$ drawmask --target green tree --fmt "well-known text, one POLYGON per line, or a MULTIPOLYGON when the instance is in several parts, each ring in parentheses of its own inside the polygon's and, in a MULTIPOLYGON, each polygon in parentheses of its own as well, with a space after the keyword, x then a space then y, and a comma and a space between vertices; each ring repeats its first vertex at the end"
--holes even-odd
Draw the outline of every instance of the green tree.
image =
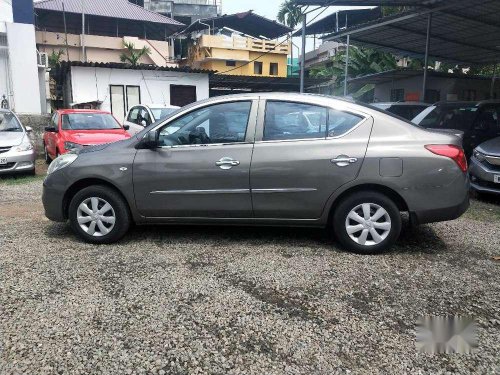
POLYGON ((302 12, 301 7, 296 4, 293 0, 285 0, 281 5, 277 17, 278 21, 284 24, 293 29, 295 29, 297 25, 301 22, 302 18, 302 12))
POLYGON ((63 49, 61 49, 57 51, 53 50, 49 56, 48 54, 48 61, 49 65, 51 68, 55 67, 60 64, 61 60, 61 57, 66 54, 65 53, 63 49))
POLYGON ((130 42, 123 42, 123 45, 126 51, 120 55, 120 61, 127 63, 133 66, 137 66, 140 59, 144 56, 151 54, 150 48, 145 46, 139 50, 136 49, 134 43, 130 42))

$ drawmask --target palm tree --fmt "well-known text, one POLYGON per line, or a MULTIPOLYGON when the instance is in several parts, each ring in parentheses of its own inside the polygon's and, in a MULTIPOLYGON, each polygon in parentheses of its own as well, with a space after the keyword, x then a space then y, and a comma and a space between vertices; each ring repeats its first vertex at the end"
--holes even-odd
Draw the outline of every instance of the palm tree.
MULTIPOLYGON (((300 22, 302 18, 302 12, 301 7, 296 4, 293 0, 285 0, 281 5, 277 17, 278 21, 286 25, 292 29, 295 29, 300 22)), ((293 63, 294 65, 293 57, 293 38, 294 37, 290 36, 291 44, 291 55, 290 53, 292 68, 292 75, 293 73, 293 63)))
POLYGON ((149 47, 145 46, 141 50, 136 50, 134 43, 130 42, 125 42, 124 40, 123 45, 126 51, 120 55, 120 61, 125 62, 123 63, 128 63, 133 66, 137 66, 140 59, 144 56, 151 54, 151 51, 149 47))

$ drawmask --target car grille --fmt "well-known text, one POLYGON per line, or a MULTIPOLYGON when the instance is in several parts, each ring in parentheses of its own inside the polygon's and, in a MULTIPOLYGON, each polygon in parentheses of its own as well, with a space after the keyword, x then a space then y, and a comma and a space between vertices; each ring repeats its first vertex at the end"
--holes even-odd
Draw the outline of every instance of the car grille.
POLYGON ((500 166, 500 157, 498 157, 486 155, 485 158, 487 162, 491 165, 498 166, 500 166))
POLYGON ((0 154, 3 153, 8 152, 12 147, 13 146, 9 146, 7 147, 0 147, 0 154))
POLYGON ((15 162, 11 162, 9 163, 0 165, 0 170, 4 169, 8 169, 12 168, 15 164, 15 162))
POLYGON ((483 164, 488 167, 489 170, 493 172, 497 172, 500 173, 500 164, 495 165, 491 163, 487 158, 486 160, 483 164))

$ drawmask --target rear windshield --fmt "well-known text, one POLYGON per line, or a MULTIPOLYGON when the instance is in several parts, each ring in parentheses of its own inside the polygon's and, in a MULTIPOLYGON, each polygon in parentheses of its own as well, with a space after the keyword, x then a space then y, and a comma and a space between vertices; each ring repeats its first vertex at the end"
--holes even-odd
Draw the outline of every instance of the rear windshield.
POLYGON ((121 127, 119 124, 111 114, 99 113, 76 113, 74 114, 64 114, 62 117, 62 129, 67 130, 105 130, 120 129, 121 127))
POLYGON ((23 132, 23 129, 21 125, 17 119, 13 114, 8 112, 4 113, 0 112, 0 132, 23 132))
POLYGON ((467 130, 471 125, 474 120, 478 110, 478 107, 474 104, 460 105, 437 105, 429 107, 422 112, 413 119, 413 122, 425 128, 442 129, 448 129, 467 130))

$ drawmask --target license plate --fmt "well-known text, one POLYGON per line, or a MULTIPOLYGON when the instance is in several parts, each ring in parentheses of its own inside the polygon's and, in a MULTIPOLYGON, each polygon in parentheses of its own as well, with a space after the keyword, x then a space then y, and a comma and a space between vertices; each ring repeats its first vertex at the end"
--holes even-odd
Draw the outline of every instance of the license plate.
POLYGON ((495 183, 499 183, 500 185, 500 175, 494 175, 494 181, 495 183))
POLYGON ((4 165, 7 164, 7 158, 0 158, 0 165, 4 165))

